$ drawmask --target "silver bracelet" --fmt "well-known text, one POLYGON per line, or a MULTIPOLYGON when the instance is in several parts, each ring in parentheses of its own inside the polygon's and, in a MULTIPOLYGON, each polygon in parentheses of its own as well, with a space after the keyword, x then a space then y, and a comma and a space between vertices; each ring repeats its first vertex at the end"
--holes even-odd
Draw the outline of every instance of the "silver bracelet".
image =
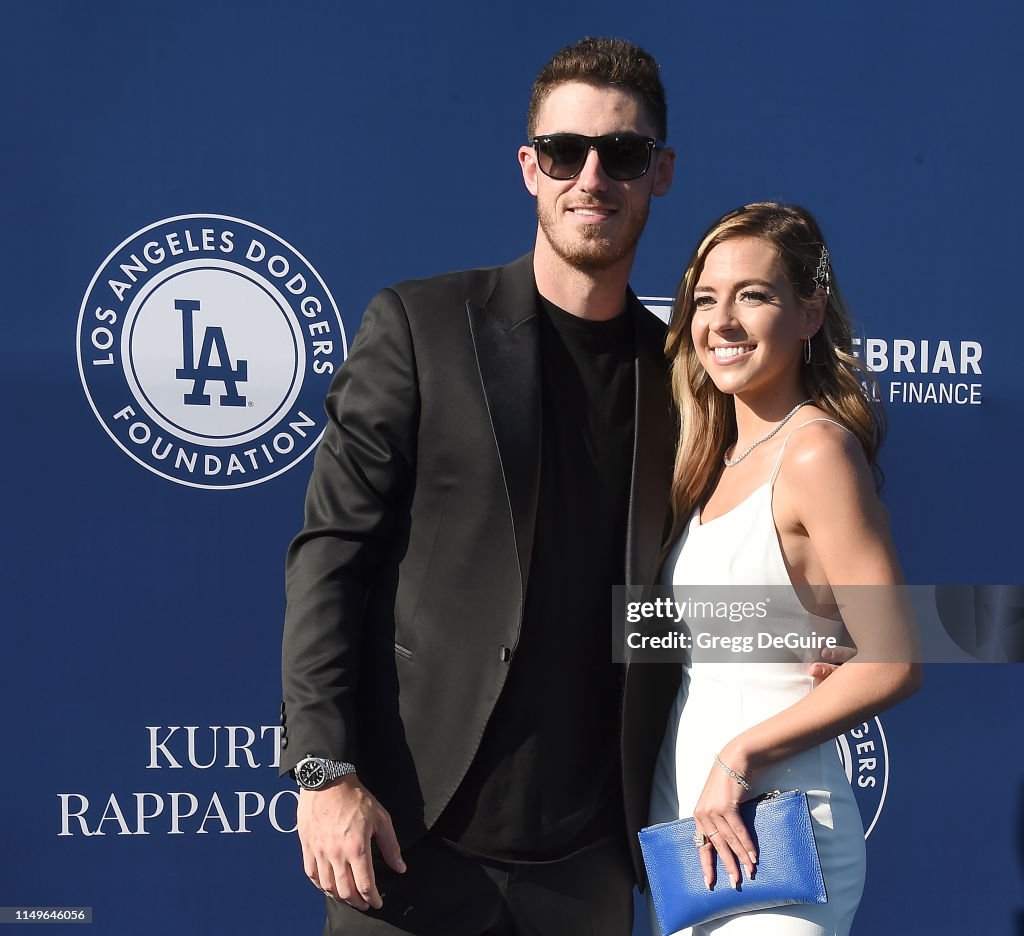
POLYGON ((716 755, 714 759, 716 765, 743 787, 748 793, 752 789, 750 784, 744 776, 730 768, 716 755))

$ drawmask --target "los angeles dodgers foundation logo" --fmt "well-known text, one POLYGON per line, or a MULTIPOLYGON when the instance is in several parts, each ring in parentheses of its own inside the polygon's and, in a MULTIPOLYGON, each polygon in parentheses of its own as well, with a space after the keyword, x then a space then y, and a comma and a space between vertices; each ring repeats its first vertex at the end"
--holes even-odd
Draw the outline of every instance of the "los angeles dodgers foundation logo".
POLYGON ((83 385, 95 415, 117 445, 137 462, 162 477, 189 486, 218 489, 241 488, 268 480, 291 468, 314 448, 326 427, 322 404, 330 379, 347 355, 347 342, 339 312, 326 284, 300 253, 275 234, 248 221, 219 215, 189 215, 162 220, 132 235, 112 252, 92 279, 83 301, 78 324, 78 361, 83 385))
POLYGON ((879 820, 886 796, 889 776, 889 760, 887 743, 880 719, 876 717, 842 734, 836 741, 841 761, 856 798, 865 830, 865 838, 869 837, 879 820))

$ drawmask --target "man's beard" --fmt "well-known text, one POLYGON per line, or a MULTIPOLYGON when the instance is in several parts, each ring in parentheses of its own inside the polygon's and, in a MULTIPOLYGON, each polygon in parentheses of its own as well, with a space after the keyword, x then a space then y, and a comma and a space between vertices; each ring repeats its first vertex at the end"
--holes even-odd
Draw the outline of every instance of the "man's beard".
POLYGON ((601 224, 585 225, 578 228, 579 237, 567 239, 564 225, 561 229, 550 213, 544 211, 538 200, 537 211, 539 225, 555 254, 570 266, 585 272, 595 272, 610 268, 632 254, 644 229, 649 213, 649 202, 644 205, 642 213, 631 218, 629 226, 617 232, 615 238, 609 238, 603 233, 601 224))

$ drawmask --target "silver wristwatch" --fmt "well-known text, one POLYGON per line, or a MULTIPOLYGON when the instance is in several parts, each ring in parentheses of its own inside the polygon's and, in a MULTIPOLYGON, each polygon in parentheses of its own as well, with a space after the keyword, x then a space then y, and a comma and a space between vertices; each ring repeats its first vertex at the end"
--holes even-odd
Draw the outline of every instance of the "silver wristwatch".
POLYGON ((294 776, 299 786, 305 789, 316 790, 339 778, 356 772, 356 768, 353 764, 310 755, 308 755, 297 763, 294 769, 294 776))

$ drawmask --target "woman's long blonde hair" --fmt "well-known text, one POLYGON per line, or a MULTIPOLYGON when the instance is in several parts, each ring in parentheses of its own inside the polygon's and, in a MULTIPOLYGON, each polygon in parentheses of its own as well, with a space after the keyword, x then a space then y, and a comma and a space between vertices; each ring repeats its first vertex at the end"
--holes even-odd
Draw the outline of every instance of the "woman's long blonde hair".
MULTIPOLYGON (((715 223, 702 238, 684 274, 676 296, 673 315, 666 342, 666 352, 671 362, 671 385, 682 423, 672 485, 672 530, 668 543, 674 542, 694 508, 709 496, 721 472, 723 455, 736 438, 735 413, 731 397, 718 390, 698 358, 691 336, 691 321, 695 310, 694 290, 711 249, 728 239, 753 236, 769 243, 778 251, 786 278, 800 301, 809 301, 823 280, 819 271, 825 242, 814 216, 801 207, 762 201, 734 210, 715 223)), ((877 478, 882 478, 875 459, 885 433, 885 415, 877 401, 874 377, 853 354, 852 326, 829 263, 825 260, 829 289, 822 327, 811 340, 811 361, 802 365, 802 379, 808 398, 856 435, 877 478)))

